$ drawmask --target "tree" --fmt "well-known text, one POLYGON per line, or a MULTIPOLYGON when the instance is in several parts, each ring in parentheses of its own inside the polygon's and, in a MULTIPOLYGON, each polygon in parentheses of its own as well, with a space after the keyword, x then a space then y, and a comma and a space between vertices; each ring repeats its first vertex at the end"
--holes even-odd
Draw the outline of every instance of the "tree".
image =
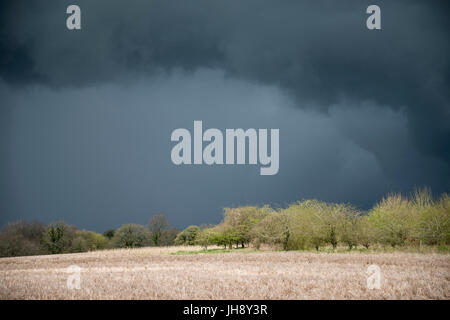
POLYGON ((200 230, 201 229, 197 226, 190 226, 178 234, 174 242, 178 245, 195 245, 196 243, 198 233, 199 235, 200 230))
POLYGON ((229 239, 227 239, 227 235, 222 224, 219 224, 214 227, 212 231, 210 242, 218 246, 223 246, 225 250, 228 244, 229 246, 229 239))
POLYGON ((27 222, 23 220, 11 223, 10 223, 0 231, 0 257, 15 256, 37 255, 46 253, 42 240, 45 229, 44 225, 36 221, 27 222))
POLYGON ((217 230, 212 227, 206 227, 208 228, 203 228, 198 234, 196 238, 196 243, 200 245, 205 249, 203 250, 207 250, 209 245, 213 244, 215 239, 216 231, 217 230))
POLYGON ((374 230, 370 223, 369 218, 368 216, 361 216, 360 218, 359 216, 358 227, 358 242, 367 249, 374 243, 376 242, 376 238, 374 230))
POLYGON ((158 246, 159 244, 159 240, 163 232, 169 225, 166 217, 162 212, 151 217, 148 224, 148 228, 151 232, 152 238, 154 245, 158 246))
POLYGON ((348 211, 346 212, 346 216, 342 222, 340 230, 340 236, 342 241, 348 246, 350 250, 358 245, 359 239, 360 220, 359 213, 355 210, 352 209, 352 207, 347 207, 348 211))
POLYGON ((224 219, 222 223, 223 227, 223 231, 227 236, 230 242, 243 247, 247 244, 249 244, 252 238, 251 233, 252 228, 273 210, 268 206, 261 208, 254 206, 242 206, 244 207, 232 208, 224 208, 224 219))
POLYGON ((290 234, 288 222, 289 221, 287 213, 283 211, 278 212, 274 211, 268 215, 257 224, 252 230, 252 237, 256 242, 257 248, 261 242, 270 245, 281 245, 284 251, 288 249, 288 245, 290 238, 290 234))
POLYGON ((105 249, 107 245, 108 241, 108 238, 101 234, 96 233, 96 232, 84 230, 81 230, 76 232, 76 236, 78 240, 78 241, 86 243, 85 244, 85 249, 87 249, 83 251, 91 251, 105 249))
POLYGON ((113 246, 121 248, 131 248, 149 246, 152 240, 151 235, 148 229, 141 225, 133 224, 124 224, 120 228, 116 230, 115 234, 112 240, 113 246))
POLYGON ((314 230, 314 239, 316 250, 323 242, 331 244, 334 250, 336 248, 340 239, 340 232, 344 223, 345 223, 347 214, 355 210, 352 206, 345 204, 337 204, 331 203, 331 204, 315 200, 308 200, 300 203, 300 206, 306 209, 311 210, 313 219, 312 230, 314 230))
POLYGON ((289 221, 289 225, 292 242, 297 241, 296 245, 290 245, 290 249, 300 249, 312 246, 318 251, 321 246, 326 243, 330 243, 334 250, 338 245, 340 227, 345 218, 345 205, 330 204, 316 200, 304 200, 290 206, 287 210, 289 221))
POLYGON ((404 245, 407 239, 416 236, 415 227, 417 219, 416 211, 407 198, 406 198, 399 194, 391 194, 385 198, 370 211, 368 220, 375 233, 377 239, 382 243, 391 245, 393 247, 400 245, 404 245))
POLYGON ((177 236, 180 232, 180 230, 173 228, 169 229, 167 229, 163 231, 159 240, 159 245, 162 246, 171 246, 175 244, 175 240, 177 236))
POLYGON ((44 233, 43 241, 49 253, 54 254, 64 253, 68 253, 72 251, 72 242, 76 235, 76 227, 67 224, 63 221, 51 223, 46 229, 44 233))
MULTIPOLYGON (((325 240, 331 244, 334 250, 335 250, 337 246, 340 239, 342 228, 346 223, 347 216, 352 215, 354 209, 352 206, 345 204, 327 204, 323 213, 323 222, 325 225, 326 234, 325 232, 325 240)), ((349 236, 347 241, 354 243, 349 236)))
POLYGON ((106 238, 110 240, 114 237, 115 231, 115 229, 112 229, 105 231, 103 234, 106 238))
POLYGON ((85 239, 81 236, 77 236, 72 240, 71 247, 71 251, 69 252, 77 252, 77 253, 81 252, 85 252, 89 251, 88 245, 86 239, 85 239))
POLYGON ((287 216, 289 232, 290 237, 287 247, 290 250, 301 250, 313 247, 318 250, 325 240, 325 231, 322 217, 320 212, 323 204, 315 200, 306 200, 292 204, 287 208, 284 211, 287 216))
POLYGON ((420 219, 418 225, 418 231, 420 240, 429 245, 442 245, 450 243, 450 196, 447 194, 443 194, 438 202, 425 206, 421 206, 421 210, 420 219))

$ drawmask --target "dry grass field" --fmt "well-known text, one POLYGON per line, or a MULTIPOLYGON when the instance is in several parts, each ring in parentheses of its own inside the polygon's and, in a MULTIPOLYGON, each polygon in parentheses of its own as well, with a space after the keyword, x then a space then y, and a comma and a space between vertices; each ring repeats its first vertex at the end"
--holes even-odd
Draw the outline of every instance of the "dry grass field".
POLYGON ((182 250, 194 250, 190 248, 163 248, 121 249, 75 254, 10 258, 0 258, 0 299, 450 299, 450 256, 446 254, 381 253, 374 254, 350 253, 254 252, 242 250, 230 253, 184 254, 170 254, 182 250), (379 265, 382 275, 380 289, 368 290, 367 285, 367 267, 373 264, 379 265), (67 288, 67 269, 71 264, 81 267, 79 290, 67 288))

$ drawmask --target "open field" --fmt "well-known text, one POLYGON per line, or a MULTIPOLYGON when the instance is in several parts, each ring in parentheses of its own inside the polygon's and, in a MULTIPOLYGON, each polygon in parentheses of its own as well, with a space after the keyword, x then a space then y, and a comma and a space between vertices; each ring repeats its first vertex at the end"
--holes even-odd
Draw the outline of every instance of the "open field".
POLYGON ((121 249, 75 254, 9 258, 0 258, 0 299, 450 299, 450 254, 386 253, 334 253, 276 252, 254 252, 250 250, 235 250, 231 253, 195 254, 178 254, 182 251, 193 251, 192 247, 171 247, 163 248, 121 249), (367 267, 374 264, 381 268, 381 288, 369 290, 367 286, 367 267), (80 290, 67 289, 67 268, 72 265, 81 267, 80 290))

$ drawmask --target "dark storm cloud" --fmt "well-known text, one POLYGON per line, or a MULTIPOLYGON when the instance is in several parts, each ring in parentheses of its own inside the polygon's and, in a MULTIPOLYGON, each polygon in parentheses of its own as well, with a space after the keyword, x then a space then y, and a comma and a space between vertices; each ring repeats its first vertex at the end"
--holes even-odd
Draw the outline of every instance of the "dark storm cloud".
POLYGON ((175 72, 169 76, 162 75, 124 84, 111 84, 61 90, 34 85, 20 91, 0 83, 0 93, 4 104, 10 107, 7 143, 1 147, 5 154, 1 183, 5 183, 0 190, 2 210, 0 225, 21 218, 49 221, 63 219, 80 227, 102 231, 128 222, 145 223, 152 213, 164 211, 177 228, 191 224, 220 222, 222 207, 252 204, 282 206, 303 198, 317 198, 328 201, 349 201, 366 209, 388 191, 410 191, 414 184, 432 186, 436 192, 444 191, 448 183, 443 173, 448 172, 442 162, 420 154, 411 145, 404 114, 369 103, 361 105, 331 106, 328 114, 314 112, 314 105, 306 110, 290 107, 296 103, 276 87, 257 85, 225 77, 221 70, 200 70, 190 74, 175 72), (280 128, 280 172, 274 176, 260 176, 258 166, 174 166, 170 160, 170 134, 174 128, 183 127, 192 130, 193 119, 202 119, 205 128, 280 128), (367 147, 388 158, 380 162, 367 147))
MULTIPOLYGON (((101 231, 128 222, 145 223, 152 213, 164 211, 176 227, 184 227, 189 224, 214 223, 220 220, 222 207, 250 204, 271 204, 279 207, 301 198, 318 198, 329 201, 348 201, 366 207, 389 190, 410 190, 411 184, 403 179, 393 179, 385 172, 372 154, 348 139, 356 131, 362 136, 371 136, 377 132, 377 125, 383 124, 386 131, 377 133, 405 146, 401 152, 411 152, 405 132, 405 121, 401 114, 387 110, 375 112, 372 106, 363 106, 350 116, 339 108, 331 108, 330 116, 289 107, 293 102, 277 88, 252 84, 224 77, 221 71, 201 70, 189 75, 177 73, 169 77, 161 76, 136 82, 131 86, 114 84, 58 90, 33 86, 16 95, 16 90, 0 85, 3 101, 11 106, 8 148, 5 152, 9 158, 7 184, 0 194, 5 195, 0 224, 21 218, 35 218, 46 222, 61 219, 80 226, 101 231), (260 176, 258 166, 174 166, 170 160, 170 133, 174 128, 185 127, 192 130, 193 119, 202 119, 205 127, 225 128, 242 127, 280 128, 280 172, 274 176, 260 176), (362 123, 363 130, 357 126, 362 123)), ((418 172, 413 180, 425 183, 430 177, 437 185, 441 169, 436 165, 424 174, 418 172)), ((420 155, 412 153, 410 157, 430 163, 420 155)))
MULTIPOLYGON (((450 170, 450 82, 447 1, 293 1, 263 0, 228 1, 208 0, 182 1, 39 1, 2 1, 0 5, 0 76, 6 84, 0 88, 2 103, 0 108, 1 144, 11 147, 15 128, 11 119, 22 119, 13 108, 17 105, 39 102, 35 117, 45 123, 50 120, 39 114, 57 118, 44 104, 60 105, 69 100, 75 116, 97 117, 82 106, 90 105, 97 89, 125 105, 121 120, 132 124, 138 117, 130 106, 138 102, 126 92, 115 96, 116 88, 104 89, 105 85, 129 84, 141 78, 163 80, 166 74, 192 76, 193 88, 207 88, 219 95, 197 104, 207 105, 215 113, 223 109, 222 119, 215 127, 265 127, 280 127, 282 136, 293 131, 294 140, 282 143, 281 174, 265 181, 278 180, 276 192, 269 184, 259 183, 253 188, 247 183, 249 199, 266 199, 271 202, 294 200, 300 191, 303 196, 339 201, 348 199, 366 207, 384 192, 410 189, 413 185, 429 184, 436 192, 448 191, 450 170), (293 102, 273 103, 278 109, 266 123, 259 117, 251 121, 258 108, 248 107, 253 111, 240 116, 239 108, 234 107, 246 94, 236 94, 234 90, 217 91, 208 86, 208 79, 220 86, 213 75, 199 80, 195 72, 203 68, 223 70, 230 79, 252 83, 263 88, 277 88, 289 95, 293 102), (82 11, 82 31, 70 31, 65 28, 66 9, 69 4, 79 4, 82 11), (368 31, 365 25, 365 10, 369 4, 378 4, 382 11, 382 30, 368 31), (25 102, 16 100, 31 89, 40 92, 25 102), (50 98, 49 90, 55 90, 62 95, 50 98), (304 128, 298 133, 293 118, 304 128), (231 100, 225 93, 237 96, 231 100)), ((167 96, 179 96, 175 102, 178 118, 164 129, 189 126, 194 118, 203 119, 202 113, 196 113, 193 103, 187 105, 175 86, 167 96)), ((242 198, 226 190, 233 189, 231 180, 219 192, 229 193, 227 198, 215 197, 214 206, 224 202, 225 198, 236 199, 236 206, 242 198)), ((129 150, 130 159, 121 161, 143 170, 145 164, 138 161, 137 150, 129 150)), ((108 143, 127 149, 127 142, 123 136, 112 133, 108 143)), ((6 181, 11 181, 12 160, 0 159, 6 181)), ((2 206, 16 194, 8 184, 2 193, 2 206)), ((158 119, 165 111, 155 101, 149 108, 158 119)), ((171 180, 187 173, 171 168, 165 178, 171 180)), ((204 190, 199 187, 188 191, 190 199, 198 199, 194 193, 204 190)), ((98 126, 111 133, 114 120, 112 123, 98 126)), ((131 205, 116 203, 119 211, 131 205)), ((158 139, 165 143, 168 131, 158 139)), ((119 191, 110 189, 106 194, 110 196, 119 191)), ((165 97, 160 97, 160 103, 166 107, 165 97)), ((134 189, 139 190, 148 185, 144 183, 134 189)), ((57 129, 47 133, 58 135, 57 129)), ((143 141, 138 147, 146 148, 143 141)))
POLYGON ((4 8, 2 19, 3 28, 1 64, 1 76, 10 82, 46 81, 54 86, 85 85, 145 73, 153 73, 179 67, 190 71, 200 67, 220 67, 233 76, 279 86, 294 95, 301 106, 306 101, 313 101, 316 106, 324 109, 343 98, 368 100, 397 109, 404 107, 413 138, 422 151, 450 161, 449 78, 448 5, 442 1, 377 1, 382 9, 382 31, 368 31, 365 26, 365 10, 370 1, 270 1, 266 0, 224 1, 197 0, 195 1, 131 1, 125 5, 120 1, 76 1, 82 8, 82 32, 71 32, 65 29, 65 8, 70 2, 16 1, 4 8))

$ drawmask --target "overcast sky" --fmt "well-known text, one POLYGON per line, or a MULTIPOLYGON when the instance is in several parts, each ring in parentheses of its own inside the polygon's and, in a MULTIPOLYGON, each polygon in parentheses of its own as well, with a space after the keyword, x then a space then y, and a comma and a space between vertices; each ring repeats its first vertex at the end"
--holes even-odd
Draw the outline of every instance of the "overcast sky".
POLYGON ((101 231, 128 223, 146 223, 153 213, 165 212, 174 227, 183 228, 190 224, 219 223, 223 207, 252 204, 282 206, 307 197, 336 202, 351 202, 366 210, 388 192, 411 192, 415 186, 429 186, 437 194, 450 191, 450 89, 448 4, 444 1, 334 1, 225 0, 74 1, 1 1, 0 10, 0 225, 19 219, 36 219, 46 222, 62 219, 79 227, 101 231), (193 120, 203 120, 203 128, 280 128, 280 170, 276 176, 259 176, 259 165, 231 166, 175 166, 170 160, 171 132, 177 128, 193 129, 193 120), (82 12, 82 30, 70 31, 66 28, 66 9, 69 4, 79 4, 82 12), (382 30, 367 30, 365 10, 370 3, 381 7, 382 30))

